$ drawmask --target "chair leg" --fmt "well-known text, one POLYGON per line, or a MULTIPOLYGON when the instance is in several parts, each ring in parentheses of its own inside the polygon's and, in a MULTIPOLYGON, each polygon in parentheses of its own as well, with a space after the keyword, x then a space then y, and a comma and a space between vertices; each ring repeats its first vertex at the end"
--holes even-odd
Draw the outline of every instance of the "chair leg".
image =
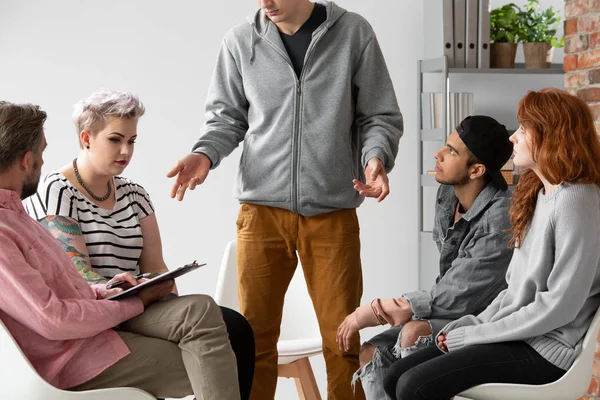
POLYGON ((298 360, 292 363, 278 366, 278 377, 294 378, 300 400, 321 400, 321 398, 311 365, 309 359, 306 357, 298 360))

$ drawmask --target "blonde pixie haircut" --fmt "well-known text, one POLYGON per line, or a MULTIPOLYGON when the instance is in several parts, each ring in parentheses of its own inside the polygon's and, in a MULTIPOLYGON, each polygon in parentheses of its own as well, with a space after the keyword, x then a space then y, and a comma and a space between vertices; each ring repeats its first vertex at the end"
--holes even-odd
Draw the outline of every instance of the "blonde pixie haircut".
MULTIPOLYGON (((95 134, 104 128, 106 117, 113 116, 125 119, 133 119, 138 120, 145 112, 145 108, 137 96, 131 93, 118 91, 109 89, 102 89, 92 94, 86 99, 79 102, 74 106, 73 119, 78 137, 83 130, 87 131, 91 134, 95 134)), ((80 148, 84 147, 80 140, 80 148)))

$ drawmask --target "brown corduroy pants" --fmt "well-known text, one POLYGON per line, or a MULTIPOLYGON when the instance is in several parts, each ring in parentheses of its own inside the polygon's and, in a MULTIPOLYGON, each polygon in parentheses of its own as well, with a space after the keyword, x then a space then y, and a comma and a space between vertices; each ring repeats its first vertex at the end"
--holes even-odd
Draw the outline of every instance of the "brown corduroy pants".
POLYGON ((237 223, 237 251, 240 309, 254 330, 256 345, 256 367, 251 400, 268 400, 274 398, 277 378, 277 348, 285 293, 294 274, 299 257, 318 321, 323 341, 323 353, 326 364, 329 400, 364 399, 362 391, 358 386, 355 395, 351 387, 352 374, 358 369, 359 338, 348 352, 339 350, 336 341, 337 328, 347 315, 353 312, 359 304, 362 293, 362 277, 360 255, 359 225, 355 209, 348 209, 307 217, 283 209, 250 204, 241 204, 237 223))

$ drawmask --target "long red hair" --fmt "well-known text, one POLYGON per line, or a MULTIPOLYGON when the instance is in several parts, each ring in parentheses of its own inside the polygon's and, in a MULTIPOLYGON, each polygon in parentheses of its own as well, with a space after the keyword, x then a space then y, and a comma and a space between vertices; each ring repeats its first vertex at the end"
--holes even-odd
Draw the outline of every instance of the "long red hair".
MULTIPOLYGON (((520 100, 517 110, 517 120, 531 135, 531 153, 539 173, 552 184, 559 184, 564 182, 591 183, 600 186, 600 140, 595 128, 593 116, 589 106, 581 99, 565 91, 554 88, 546 88, 539 91, 531 91, 520 100)), ((512 203, 510 211, 511 229, 512 237, 508 246, 520 247, 534 214, 538 194, 544 185, 534 171, 527 170, 522 172, 517 186, 512 197, 512 203)))

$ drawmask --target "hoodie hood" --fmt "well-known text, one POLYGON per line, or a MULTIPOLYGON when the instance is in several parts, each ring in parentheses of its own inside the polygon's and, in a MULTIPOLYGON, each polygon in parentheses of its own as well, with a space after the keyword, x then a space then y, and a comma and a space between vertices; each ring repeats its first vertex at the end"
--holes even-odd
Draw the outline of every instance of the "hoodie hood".
MULTIPOLYGON (((247 22, 252 26, 250 40, 251 55, 250 62, 253 63, 255 54, 254 49, 255 45, 265 36, 270 29, 277 29, 275 25, 265 14, 262 9, 258 9, 257 11, 247 16, 247 22)), ((326 7, 326 13, 327 17, 325 22, 315 32, 319 31, 322 29, 328 29, 335 24, 342 15, 346 13, 346 10, 333 2, 325 0, 315 0, 314 2, 322 5, 326 7)))

